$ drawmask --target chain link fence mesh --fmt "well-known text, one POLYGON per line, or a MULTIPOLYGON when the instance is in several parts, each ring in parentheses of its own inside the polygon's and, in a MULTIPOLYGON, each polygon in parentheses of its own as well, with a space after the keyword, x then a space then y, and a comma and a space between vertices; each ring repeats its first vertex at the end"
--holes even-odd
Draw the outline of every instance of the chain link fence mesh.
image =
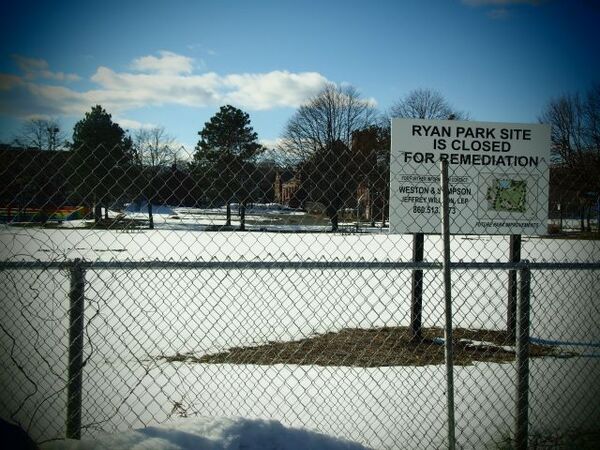
MULTIPOLYGON (((204 162, 176 161, 156 168, 125 161, 119 149, 96 148, 57 152, 1 148, 2 178, 9 181, 0 188, 0 260, 17 264, 0 269, 0 382, 0 417, 20 424, 38 442, 63 438, 66 433, 71 266, 77 258, 85 264, 81 432, 83 437, 166 422, 178 417, 217 416, 276 419, 286 425, 309 428, 378 448, 441 448, 447 446, 446 379, 444 361, 444 296, 441 237, 432 233, 424 237, 423 260, 434 265, 422 268, 422 305, 419 340, 411 334, 413 269, 392 264, 413 261, 414 235, 389 233, 389 155, 379 151, 361 159, 348 148, 342 158, 326 155, 320 163, 289 165, 258 159, 251 162, 227 161, 218 174, 204 162), (26 262, 49 263, 29 269, 26 262), (205 267, 184 264, 206 261, 205 267)), ((529 444, 534 448, 557 448, 569 444, 592 448, 600 442, 600 347, 598 175, 554 166, 537 168, 533 176, 546 178, 549 186, 547 234, 521 237, 520 259, 535 263, 591 263, 596 266, 532 269, 529 401, 529 444)), ((511 448, 514 433, 516 367, 514 338, 508 331, 508 269, 453 268, 452 273, 456 434, 458 448, 511 448)), ((509 261, 509 235, 453 235, 451 261, 466 263, 509 261)), ((455 215, 468 222, 476 221, 479 212, 459 207, 460 193, 454 193, 455 215)), ((439 218, 439 202, 431 202, 429 216, 439 218)))

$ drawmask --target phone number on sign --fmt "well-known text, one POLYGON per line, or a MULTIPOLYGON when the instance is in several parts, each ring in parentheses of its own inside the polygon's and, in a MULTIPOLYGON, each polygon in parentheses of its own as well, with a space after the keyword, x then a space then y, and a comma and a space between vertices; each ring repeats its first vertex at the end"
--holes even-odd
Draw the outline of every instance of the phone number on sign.
MULTIPOLYGON (((413 213, 418 214, 439 214, 440 212, 440 207, 436 206, 422 206, 414 205, 413 208, 413 213)), ((449 209, 449 213, 451 214, 455 214, 456 212, 456 207, 450 205, 449 209)))

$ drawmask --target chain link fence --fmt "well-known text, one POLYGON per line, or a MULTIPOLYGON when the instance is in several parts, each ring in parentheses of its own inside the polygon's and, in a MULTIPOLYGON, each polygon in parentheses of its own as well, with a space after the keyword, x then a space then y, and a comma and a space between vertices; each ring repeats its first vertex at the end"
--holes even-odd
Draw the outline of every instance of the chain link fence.
MULTIPOLYGON (((388 190, 400 174, 390 174, 390 154, 379 150, 363 155, 349 147, 343 157, 322 156, 325 163, 269 160, 230 161, 223 167, 204 161, 176 161, 156 168, 119 158, 120 150, 98 148, 57 152, 1 148, 2 178, 9 181, 0 188, 0 360, 0 418, 20 424, 38 442, 137 428, 182 417, 213 416, 264 418, 349 439, 373 448, 443 448, 449 446, 445 349, 445 308, 442 237, 437 234, 395 234, 388 231, 395 214, 388 190)), ((550 211, 544 235, 518 235, 518 228, 504 235, 451 235, 454 431, 457 448, 518 448, 522 365, 526 360, 526 441, 531 448, 592 448, 600 442, 600 275, 600 223, 597 218, 598 174, 541 164, 528 173, 550 185, 548 201, 534 203, 535 193, 516 187, 504 201, 511 202, 499 216, 522 206, 550 211), (528 354, 519 360, 517 304, 528 297, 531 307, 518 310, 530 319, 525 338, 528 354)), ((415 212, 439 224, 439 192, 415 192, 407 193, 415 212)), ((482 221, 480 212, 461 205, 461 198, 481 194, 450 189, 451 220, 482 221)), ((477 204, 495 203, 490 190, 477 204)), ((450 176, 461 177, 460 168, 450 164, 450 176)), ((504 179, 515 178, 509 168, 504 179)), ((440 178, 437 168, 429 175, 440 178)))

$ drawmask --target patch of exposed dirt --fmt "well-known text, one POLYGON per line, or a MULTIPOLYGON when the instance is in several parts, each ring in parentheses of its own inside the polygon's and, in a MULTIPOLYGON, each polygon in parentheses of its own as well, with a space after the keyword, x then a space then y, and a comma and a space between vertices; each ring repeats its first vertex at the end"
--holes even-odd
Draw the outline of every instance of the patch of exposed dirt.
MULTIPOLYGON (((191 354, 177 354, 173 356, 161 356, 160 358, 172 362, 183 362, 221 364, 253 364, 262 365, 285 364, 331 366, 377 367, 384 366, 418 366, 444 364, 444 332, 441 327, 423 328, 422 339, 418 340, 411 339, 409 327, 386 327, 370 329, 345 329, 290 342, 272 342, 262 345, 246 347, 235 347, 223 352, 205 355, 198 357, 191 354)), ((454 365, 469 365, 476 361, 501 363, 514 360, 515 354, 506 332, 493 330, 477 330, 458 328, 453 331, 454 365)), ((548 347, 530 344, 530 357, 539 357, 553 354, 554 350, 548 347)))

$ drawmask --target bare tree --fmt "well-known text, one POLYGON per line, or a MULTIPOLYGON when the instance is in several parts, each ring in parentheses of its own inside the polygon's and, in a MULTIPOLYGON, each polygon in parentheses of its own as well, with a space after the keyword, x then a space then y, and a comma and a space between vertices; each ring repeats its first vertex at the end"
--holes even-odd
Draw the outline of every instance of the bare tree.
POLYGON ((165 131, 164 127, 160 126, 151 128, 144 128, 137 130, 134 135, 133 142, 136 160, 141 172, 143 185, 141 190, 146 198, 147 204, 150 230, 154 228, 152 202, 156 200, 158 186, 155 186, 158 173, 169 164, 176 164, 178 152, 174 145, 175 139, 165 131))
POLYGON ((329 83, 317 94, 300 107, 288 122, 284 131, 280 150, 289 155, 297 161, 297 171, 301 181, 301 190, 306 199, 322 203, 331 222, 333 231, 337 231, 339 218, 338 211, 356 195, 358 180, 356 166, 351 149, 354 133, 372 125, 376 118, 375 109, 370 101, 363 99, 355 88, 350 86, 340 87, 329 83))
POLYGON ((590 216, 593 205, 600 189, 600 83, 593 86, 582 96, 578 94, 567 94, 550 101, 545 108, 539 118, 540 122, 550 124, 552 128, 551 135, 553 160, 555 164, 553 170, 561 185, 560 197, 574 197, 579 207, 581 230, 590 229, 590 216), (589 220, 586 228, 584 221, 586 215, 589 220))
POLYGON ((547 123, 552 126, 551 138, 553 154, 555 162, 572 166, 577 166, 594 154, 600 156, 600 83, 588 91, 584 97, 577 94, 562 96, 549 102, 539 118, 540 122, 547 123))
POLYGON ((161 126, 151 128, 142 128, 136 131, 133 138, 137 161, 141 166, 155 168, 163 167, 170 163, 176 162, 177 152, 175 148, 175 139, 165 131, 165 128, 161 126))
POLYGON ((438 120, 454 119, 455 120, 468 120, 468 114, 453 108, 443 96, 438 91, 430 89, 415 89, 410 92, 403 98, 396 102, 390 109, 390 117, 438 120))
POLYGON ((355 88, 351 86, 340 87, 333 84, 327 84, 318 94, 311 98, 303 105, 297 111, 288 122, 283 133, 280 149, 285 153, 293 155, 300 160, 306 160, 316 152, 332 146, 336 142, 340 142, 350 148, 352 140, 352 135, 355 131, 366 128, 374 123, 376 115, 375 109, 370 101, 363 99, 355 88))
POLYGON ((13 141, 16 145, 43 150, 55 151, 64 147, 66 143, 66 134, 62 132, 58 121, 54 119, 30 119, 24 123, 19 134, 13 141))
POLYGON ((595 83, 587 93, 584 108, 584 112, 586 119, 586 127, 587 139, 591 148, 595 149, 596 154, 600 155, 600 83, 595 83))

